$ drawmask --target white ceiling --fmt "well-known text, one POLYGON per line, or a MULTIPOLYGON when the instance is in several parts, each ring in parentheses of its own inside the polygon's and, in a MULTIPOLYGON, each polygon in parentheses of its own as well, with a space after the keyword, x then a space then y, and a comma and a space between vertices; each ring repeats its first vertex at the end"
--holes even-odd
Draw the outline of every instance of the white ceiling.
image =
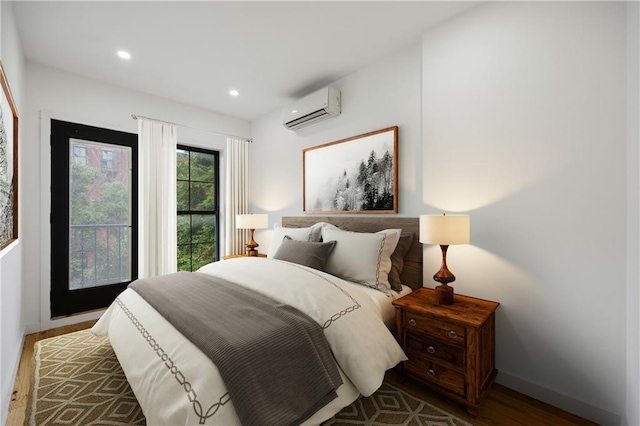
POLYGON ((417 43, 425 30, 474 6, 476 2, 427 1, 327 2, 296 1, 278 2, 231 2, 209 1, 183 2, 151 1, 136 2, 122 1, 111 2, 81 1, 66 2, 48 1, 41 2, 23 1, 13 3, 23 50, 28 60, 112 84, 203 108, 247 120, 252 120, 412 43, 417 43), (120 48, 133 54, 127 63, 115 55, 120 48), (232 87, 241 93, 236 99, 228 95, 232 87))

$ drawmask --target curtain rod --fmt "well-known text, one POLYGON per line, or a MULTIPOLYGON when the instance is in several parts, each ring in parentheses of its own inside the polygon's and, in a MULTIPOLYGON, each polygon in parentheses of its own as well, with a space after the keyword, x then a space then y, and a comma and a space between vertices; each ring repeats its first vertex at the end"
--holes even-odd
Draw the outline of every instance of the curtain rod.
POLYGON ((241 136, 214 131, 207 129, 200 128, 167 121, 143 116, 132 113, 131 115, 132 119, 136 120, 140 118, 149 120, 168 124, 185 128, 188 128, 200 131, 217 134, 225 136, 229 136, 244 139, 251 143, 253 142, 253 139, 241 136))

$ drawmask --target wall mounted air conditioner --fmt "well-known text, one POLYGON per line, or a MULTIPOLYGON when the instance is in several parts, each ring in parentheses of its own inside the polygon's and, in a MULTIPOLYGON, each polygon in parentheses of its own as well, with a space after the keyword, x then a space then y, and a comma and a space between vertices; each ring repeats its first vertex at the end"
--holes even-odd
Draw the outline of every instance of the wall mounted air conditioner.
POLYGON ((339 115, 341 112, 341 91, 331 86, 327 86, 302 98, 293 105, 285 110, 283 116, 283 124, 287 129, 295 130, 326 119, 339 115))

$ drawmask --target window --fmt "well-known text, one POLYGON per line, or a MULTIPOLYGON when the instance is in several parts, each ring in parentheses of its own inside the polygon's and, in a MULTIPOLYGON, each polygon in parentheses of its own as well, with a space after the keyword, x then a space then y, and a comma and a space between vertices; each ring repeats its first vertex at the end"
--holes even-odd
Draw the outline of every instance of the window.
POLYGON ((219 246, 218 232, 219 222, 219 152, 178 145, 177 153, 177 241, 178 271, 194 271, 208 263, 218 260, 219 246))
POLYGON ((73 163, 77 165, 87 165, 86 146, 82 145, 81 145, 74 145, 73 148, 73 163))
POLYGON ((102 157, 102 161, 101 165, 103 170, 105 170, 109 171, 114 170, 114 152, 115 151, 106 149, 101 152, 102 157))
POLYGON ((118 131, 55 120, 51 120, 51 309, 52 318, 107 307, 137 276, 137 187, 137 135, 118 131), (103 171, 105 166, 112 167, 108 172, 103 171))

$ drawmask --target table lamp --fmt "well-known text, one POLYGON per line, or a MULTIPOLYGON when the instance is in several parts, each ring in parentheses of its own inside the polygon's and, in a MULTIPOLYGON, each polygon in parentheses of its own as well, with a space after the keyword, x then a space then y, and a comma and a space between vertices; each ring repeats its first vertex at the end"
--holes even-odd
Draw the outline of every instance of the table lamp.
POLYGON ((440 305, 449 305, 453 304, 454 294, 453 288, 447 284, 455 281, 455 276, 448 270, 446 262, 446 255, 449 245, 466 244, 470 243, 470 217, 467 215, 420 215, 420 242, 424 244, 436 244, 440 245, 442 253, 442 264, 440 269, 433 277, 434 280, 440 283, 435 289, 436 299, 436 303, 440 305))
POLYGON ((236 228, 241 229, 249 229, 251 234, 251 240, 246 244, 247 250, 246 255, 252 257, 258 256, 258 252, 256 249, 259 245, 254 239, 254 233, 255 229, 268 228, 268 214, 238 214, 236 217, 236 228))

